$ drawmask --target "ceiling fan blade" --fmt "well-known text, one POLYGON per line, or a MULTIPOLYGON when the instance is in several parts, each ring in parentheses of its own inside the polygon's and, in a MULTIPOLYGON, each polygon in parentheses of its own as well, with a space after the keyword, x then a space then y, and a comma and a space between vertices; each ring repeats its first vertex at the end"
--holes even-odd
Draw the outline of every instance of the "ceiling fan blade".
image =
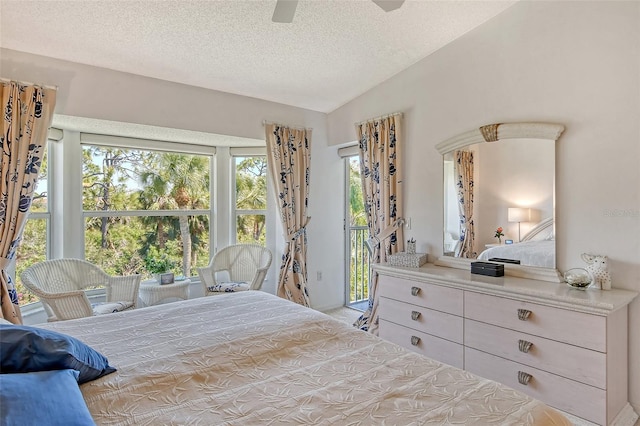
POLYGON ((272 21, 279 23, 291 23, 293 19, 298 2, 298 0, 278 0, 272 17, 272 21))
POLYGON ((400 8, 401 7, 405 0, 372 0, 373 2, 386 12, 389 12, 400 8))

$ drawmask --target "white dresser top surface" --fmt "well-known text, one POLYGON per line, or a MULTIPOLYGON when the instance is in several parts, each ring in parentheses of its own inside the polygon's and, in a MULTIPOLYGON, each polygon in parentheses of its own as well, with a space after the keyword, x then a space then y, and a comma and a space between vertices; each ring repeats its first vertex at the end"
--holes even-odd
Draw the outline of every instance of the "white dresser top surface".
POLYGON ((508 297, 578 311, 606 315, 629 304, 639 293, 633 291, 616 289, 606 291, 589 288, 585 290, 575 289, 564 283, 556 283, 531 279, 507 276, 501 277, 494 277, 472 274, 467 270, 438 266, 428 263, 419 268, 399 267, 386 264, 378 264, 373 266, 380 274, 435 283, 440 285, 504 297, 508 297))

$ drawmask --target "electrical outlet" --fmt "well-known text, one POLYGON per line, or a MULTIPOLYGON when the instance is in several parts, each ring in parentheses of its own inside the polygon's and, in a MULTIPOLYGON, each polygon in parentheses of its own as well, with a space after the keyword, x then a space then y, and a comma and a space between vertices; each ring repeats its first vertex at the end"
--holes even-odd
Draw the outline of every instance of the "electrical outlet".
POLYGON ((322 281, 322 273, 321 271, 317 271, 317 281, 322 281))

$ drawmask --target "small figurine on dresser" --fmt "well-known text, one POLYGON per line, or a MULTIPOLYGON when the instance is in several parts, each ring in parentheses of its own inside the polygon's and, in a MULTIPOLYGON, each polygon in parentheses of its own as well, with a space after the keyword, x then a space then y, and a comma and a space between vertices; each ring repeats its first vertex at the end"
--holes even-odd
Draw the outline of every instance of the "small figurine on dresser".
POLYGON ((412 240, 407 240, 407 244, 406 251, 407 254, 416 254, 416 243, 415 239, 410 239, 412 240))
POLYGON ((593 255, 584 253, 580 256, 587 264, 586 268, 593 280, 591 287, 598 288, 605 290, 611 290, 611 280, 608 268, 608 261, 607 256, 593 255))

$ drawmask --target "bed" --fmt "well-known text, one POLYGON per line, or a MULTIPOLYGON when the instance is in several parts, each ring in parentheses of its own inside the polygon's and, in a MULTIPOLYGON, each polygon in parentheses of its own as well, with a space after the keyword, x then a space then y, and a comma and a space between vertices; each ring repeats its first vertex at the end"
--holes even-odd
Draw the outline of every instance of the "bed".
POLYGON ((522 239, 519 243, 501 245, 489 248, 480 253, 477 257, 477 260, 486 261, 492 258, 498 258, 519 260, 521 265, 533 266, 547 268, 555 268, 555 242, 553 224, 553 219, 551 218, 542 221, 532 228, 522 239))
POLYGON ((476 259, 486 261, 493 258, 498 258, 519 260, 521 265, 534 266, 548 268, 555 268, 555 241, 528 241, 506 245, 502 245, 489 248, 480 253, 476 259))
POLYGON ((117 371, 84 384, 80 388, 92 416, 99 425, 386 425, 456 424, 501 425, 570 425, 565 417, 542 403, 507 387, 413 353, 323 314, 260 291, 253 291, 212 297, 204 297, 109 315, 40 325, 44 328, 75 336, 106 355, 117 371))

